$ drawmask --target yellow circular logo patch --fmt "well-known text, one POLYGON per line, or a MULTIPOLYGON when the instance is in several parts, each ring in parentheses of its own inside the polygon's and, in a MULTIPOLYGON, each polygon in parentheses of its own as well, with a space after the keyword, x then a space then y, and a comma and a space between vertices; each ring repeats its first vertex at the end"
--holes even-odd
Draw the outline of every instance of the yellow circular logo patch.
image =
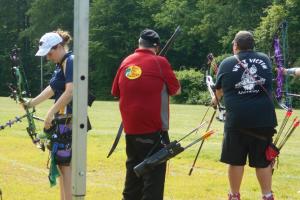
POLYGON ((133 65, 134 66, 130 66, 126 69, 125 74, 125 75, 128 79, 132 79, 131 80, 139 78, 141 76, 142 72, 141 68, 139 66, 133 65))

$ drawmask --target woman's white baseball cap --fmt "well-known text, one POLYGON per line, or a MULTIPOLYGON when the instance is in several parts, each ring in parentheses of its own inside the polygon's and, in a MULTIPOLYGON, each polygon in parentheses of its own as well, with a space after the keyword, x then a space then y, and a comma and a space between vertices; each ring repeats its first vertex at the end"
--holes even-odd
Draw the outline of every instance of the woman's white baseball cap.
POLYGON ((51 33, 47 33, 42 36, 39 42, 39 49, 35 55, 36 56, 44 56, 48 54, 52 47, 53 47, 62 42, 63 40, 62 38, 58 33, 50 32, 51 33))

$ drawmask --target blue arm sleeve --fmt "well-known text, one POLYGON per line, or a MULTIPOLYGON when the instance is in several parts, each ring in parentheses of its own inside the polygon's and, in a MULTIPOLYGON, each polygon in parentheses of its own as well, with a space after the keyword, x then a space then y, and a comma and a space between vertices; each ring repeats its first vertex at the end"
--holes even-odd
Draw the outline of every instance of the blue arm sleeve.
POLYGON ((66 64, 65 77, 66 84, 67 83, 73 82, 73 56, 70 56, 68 60, 67 58, 66 64))

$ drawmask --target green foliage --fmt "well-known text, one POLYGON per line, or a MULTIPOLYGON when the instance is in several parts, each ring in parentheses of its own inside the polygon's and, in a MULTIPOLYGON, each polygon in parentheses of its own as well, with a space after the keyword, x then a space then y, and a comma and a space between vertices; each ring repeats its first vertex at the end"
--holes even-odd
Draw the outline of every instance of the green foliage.
POLYGON ((284 7, 280 5, 275 4, 267 9, 266 10, 267 15, 261 19, 260 25, 256 28, 255 33, 255 37, 257 50, 265 52, 269 52, 271 49, 274 36, 275 32, 278 28, 278 26, 286 17, 286 13, 284 7))
POLYGON ((185 0, 181 1, 171 0, 167 0, 162 6, 161 12, 155 15, 155 21, 160 27, 167 28, 173 27, 179 24, 183 29, 181 37, 175 44, 176 50, 179 51, 177 55, 182 55, 174 58, 176 65, 195 66, 202 64, 206 57, 207 53, 212 52, 215 54, 221 54, 231 52, 231 42, 236 32, 241 29, 252 30, 259 24, 260 17, 265 14, 262 11, 273 2, 269 0, 265 1, 256 0, 254 1, 221 1, 201 0, 195 1, 185 0))
MULTIPOLYGON (((26 12, 29 6, 29 1, 24 0, 18 1, 15 0, 11 1, 0 0, 0 45, 1 43, 0 52, 0 77, 2 84, 0 84, 0 95, 8 96, 8 89, 5 83, 11 82, 11 73, 10 69, 11 67, 11 63, 9 57, 10 52, 13 47, 17 44, 19 48, 25 49, 28 45, 28 40, 24 39, 20 39, 19 35, 20 31, 24 30, 28 26, 27 22, 28 18, 25 16, 25 12, 26 12)), ((28 60, 24 59, 25 63, 28 60)), ((27 70, 25 67, 25 71, 27 70)))
POLYGON ((74 6, 74 2, 69 0, 62 0, 58 1, 48 0, 33 0, 26 14, 30 17, 30 22, 29 20, 30 26, 26 30, 21 33, 21 36, 28 37, 32 38, 33 45, 37 48, 38 41, 41 36, 46 32, 50 32, 59 28, 68 31, 72 34, 73 32, 74 17, 73 10, 74 6))
POLYGON ((92 90, 96 92, 97 96, 103 99, 111 99, 110 90, 112 81, 117 69, 120 64, 122 59, 129 54, 132 53, 137 46, 140 31, 148 27, 154 27, 154 24, 151 18, 151 16, 155 11, 159 5, 160 1, 152 1, 152 5, 147 1, 143 1, 131 0, 127 1, 111 0, 97 0, 92 3, 91 8, 91 17, 90 21, 91 25, 90 34, 90 79, 92 83, 92 90), (143 17, 140 13, 147 13, 148 17, 143 17))
POLYGON ((206 104, 210 101, 210 97, 206 87, 205 78, 204 74, 201 71, 193 69, 177 71, 175 71, 176 76, 180 82, 181 86, 181 95, 176 96, 172 97, 172 102, 176 103, 197 104, 206 104))
POLYGON ((275 2, 265 10, 266 16, 261 18, 261 21, 259 25, 255 30, 256 45, 258 50, 265 52, 269 52, 273 54, 272 44, 274 35, 280 23, 285 19, 288 23, 288 62, 293 65, 298 58, 300 57, 298 52, 300 51, 300 34, 299 30, 300 26, 300 18, 299 14, 300 10, 300 1, 294 0, 288 1, 279 1, 275 2))
MULTIPOLYGON (((275 34, 278 29, 279 24, 285 19, 288 23, 288 43, 287 49, 282 49, 282 52, 286 52, 287 60, 285 60, 286 68, 298 66, 298 60, 300 60, 299 52, 300 50, 300 34, 299 30, 300 26, 300 18, 299 14, 300 10, 300 1, 294 0, 289 1, 276 1, 270 6, 265 10, 266 16, 261 18, 260 25, 256 28, 255 33, 256 44, 257 50, 269 53, 271 57, 274 55, 274 50, 272 46, 273 40, 275 34)), ((299 78, 292 79, 288 77, 288 84, 285 83, 285 87, 287 87, 291 93, 299 94, 300 90, 299 78)), ((299 107, 300 103, 299 98, 293 96, 293 107, 299 107)), ((282 40, 281 35, 279 35, 281 41, 282 40)), ((274 69, 275 76, 277 75, 274 69)))
MULTIPOLYGON (((300 0, 275 1, 269 0, 263 1, 259 0, 247 1, 243 0, 231 1, 205 0, 130 0, 126 1, 114 0, 92 0, 90 4, 90 19, 89 78, 91 89, 99 99, 112 99, 110 92, 111 85, 117 69, 123 58, 133 52, 136 47, 140 31, 146 28, 153 28, 158 32, 161 38, 162 45, 164 45, 176 27, 180 24, 182 31, 168 52, 167 56, 175 70, 179 70, 181 66, 205 68, 206 64, 206 55, 211 52, 216 56, 231 53, 231 42, 236 32, 242 29, 247 30, 255 30, 257 49, 266 53, 270 51, 273 35, 280 21, 286 19, 289 23, 288 35, 289 41, 289 64, 294 67, 300 58, 300 31, 300 0)), ((40 59, 33 56, 36 52, 39 38, 45 33, 59 28, 73 32, 73 1, 65 0, 58 1, 48 0, 14 0, 8 1, 0 0, 0 77, 3 83, 11 81, 9 54, 11 48, 16 44, 22 49, 22 62, 34 96, 40 91, 40 59)), ((53 64, 48 64, 44 62, 46 74, 44 78, 46 83, 49 77, 53 64)), ((0 84, 0 95, 8 95, 6 84, 0 84)), ((192 103, 198 102, 199 92, 195 92, 196 96, 187 102, 192 103)))
MULTIPOLYGON (((293 94, 299 94, 300 92, 300 82, 299 78, 289 78, 288 81, 288 91, 293 94)), ((300 108, 300 98, 298 97, 292 97, 292 107, 295 108, 300 108)))

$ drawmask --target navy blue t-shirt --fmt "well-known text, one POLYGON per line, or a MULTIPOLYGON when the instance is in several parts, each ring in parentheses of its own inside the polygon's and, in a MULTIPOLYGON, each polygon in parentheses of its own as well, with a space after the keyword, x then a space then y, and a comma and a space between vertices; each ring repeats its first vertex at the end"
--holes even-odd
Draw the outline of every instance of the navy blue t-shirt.
POLYGON ((252 51, 241 51, 237 56, 242 63, 244 67, 242 67, 234 56, 224 59, 220 65, 217 76, 216 87, 218 89, 222 89, 224 94, 224 102, 226 109, 226 117, 225 128, 255 128, 268 127, 272 128, 276 126, 277 122, 274 104, 272 98, 272 74, 271 61, 265 54, 252 51), (244 70, 245 66, 248 70, 244 70))
MULTIPOLYGON (((54 96, 55 102, 58 100, 65 90, 65 86, 67 82, 68 83, 73 82, 73 63, 74 55, 72 55, 72 52, 70 52, 65 55, 66 59, 64 60, 62 64, 56 64, 56 68, 53 74, 52 73, 52 77, 49 82, 50 86, 54 92, 54 96), (65 72, 63 71, 63 67, 65 64, 65 72)), ((72 102, 70 102, 66 107, 61 109, 58 113, 59 114, 72 114, 72 102)))

